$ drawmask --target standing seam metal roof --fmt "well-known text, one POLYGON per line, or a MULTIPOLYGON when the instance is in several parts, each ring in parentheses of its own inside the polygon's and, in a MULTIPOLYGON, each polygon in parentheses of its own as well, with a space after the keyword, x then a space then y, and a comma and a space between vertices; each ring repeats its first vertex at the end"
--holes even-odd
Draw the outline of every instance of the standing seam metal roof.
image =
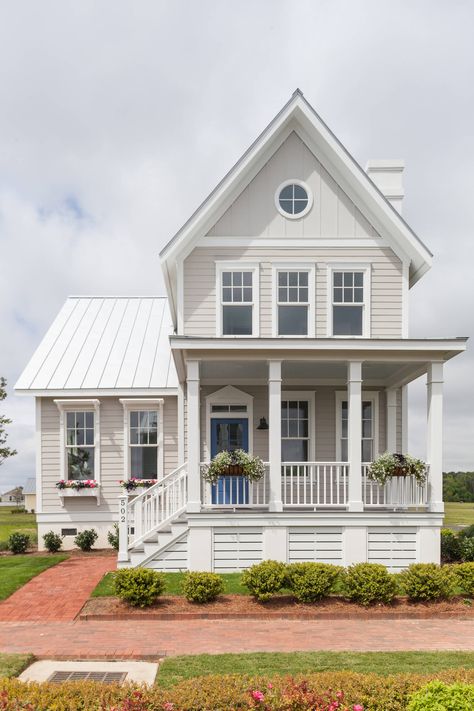
POLYGON ((15 386, 16 390, 77 390, 175 388, 178 383, 169 343, 169 336, 173 331, 167 297, 94 297, 69 297, 37 349, 15 386))

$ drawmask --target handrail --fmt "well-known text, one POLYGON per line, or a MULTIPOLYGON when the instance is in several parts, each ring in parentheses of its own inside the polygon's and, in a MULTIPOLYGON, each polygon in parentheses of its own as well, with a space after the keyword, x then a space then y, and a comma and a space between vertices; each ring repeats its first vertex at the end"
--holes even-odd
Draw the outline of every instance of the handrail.
POLYGON ((134 499, 129 503, 135 503, 148 494, 152 493, 154 490, 167 483, 167 481, 171 479, 176 477, 180 470, 187 467, 187 461, 161 479, 157 480, 157 482, 151 486, 144 489, 141 493, 136 495, 134 499))

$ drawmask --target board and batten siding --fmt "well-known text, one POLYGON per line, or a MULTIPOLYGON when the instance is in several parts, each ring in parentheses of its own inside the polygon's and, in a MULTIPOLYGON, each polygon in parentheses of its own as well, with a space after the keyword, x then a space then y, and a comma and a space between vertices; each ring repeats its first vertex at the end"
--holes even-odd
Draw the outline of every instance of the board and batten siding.
MULTIPOLYGON (((117 507, 117 498, 122 490, 118 482, 124 477, 124 419, 123 408, 118 398, 106 397, 100 398, 100 476, 101 490, 100 503, 98 507, 95 498, 85 497, 69 498, 65 500, 65 510, 72 512, 86 511, 94 512, 115 511, 117 507)), ((59 511, 60 501, 55 484, 61 478, 60 463, 61 456, 60 425, 60 418, 58 409, 52 398, 42 398, 41 417, 41 445, 43 512, 59 511)), ((164 469, 165 475, 177 467, 177 400, 175 396, 164 397, 163 415, 164 469)))
POLYGON ((216 336, 216 321, 220 304, 216 296, 216 261, 236 262, 243 260, 260 263, 260 337, 272 337, 272 312, 273 308, 272 265, 278 264, 272 260, 292 260, 307 264, 315 264, 315 337, 327 337, 328 297, 327 290, 328 272, 327 265, 334 263, 335 257, 351 264, 354 259, 371 263, 371 338, 401 338, 402 331, 402 263, 389 247, 348 247, 335 249, 319 246, 310 247, 288 248, 274 247, 196 247, 184 261, 184 336, 216 336))

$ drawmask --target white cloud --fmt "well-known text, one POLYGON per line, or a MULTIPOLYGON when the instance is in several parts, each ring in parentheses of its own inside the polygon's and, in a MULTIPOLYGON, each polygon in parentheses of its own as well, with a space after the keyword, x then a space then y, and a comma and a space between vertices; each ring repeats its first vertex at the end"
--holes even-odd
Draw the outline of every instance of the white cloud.
MULTIPOLYGON (((172 1, 92 0, 32 3, 19 0, 0 8, 0 245, 1 249, 0 310, 1 333, 0 370, 12 385, 68 293, 162 292, 158 251, 298 86, 362 165, 370 157, 404 157, 407 163, 405 216, 436 255, 435 267, 412 292, 412 335, 468 335, 472 332, 474 299, 472 278, 474 215, 472 166, 474 101, 469 82, 474 70, 471 33, 474 11, 472 3, 420 2, 299 0, 291 4, 282 0, 172 1)), ((470 353, 446 367, 446 467, 474 467, 473 357, 470 353)), ((33 407, 31 401, 12 396, 2 405, 15 420, 10 439, 21 453, 0 469, 0 488, 26 478, 33 470, 33 407)), ((411 429, 413 449, 424 448, 424 384, 413 387, 411 429)))

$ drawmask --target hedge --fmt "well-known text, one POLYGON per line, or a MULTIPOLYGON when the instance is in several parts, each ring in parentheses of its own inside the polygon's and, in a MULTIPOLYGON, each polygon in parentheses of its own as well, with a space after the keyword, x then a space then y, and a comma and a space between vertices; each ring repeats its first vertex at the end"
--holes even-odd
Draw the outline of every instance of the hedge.
MULTIPOLYGON (((136 687, 98 684, 93 682, 70 682, 59 685, 34 683, 26 684, 15 679, 0 679, 0 710, 5 711, 17 711, 22 708, 32 711, 84 711, 122 711, 126 709, 161 711, 168 709, 175 711, 233 711, 237 708, 244 710, 256 707, 250 691, 258 690, 267 695, 271 683, 272 706, 266 706, 273 711, 281 711, 288 708, 283 698, 285 692, 304 682, 308 689, 316 693, 323 694, 329 689, 343 692, 345 704, 361 704, 365 711, 406 711, 411 695, 430 681, 437 679, 449 684, 474 682, 474 669, 452 669, 429 675, 400 674, 389 676, 382 676, 375 674, 361 674, 348 671, 304 674, 293 677, 274 676, 270 677, 237 675, 209 676, 184 681, 169 689, 162 689, 158 686, 140 690, 141 698, 136 696, 136 687)), ((298 706, 301 711, 305 711, 305 706, 298 706)))

